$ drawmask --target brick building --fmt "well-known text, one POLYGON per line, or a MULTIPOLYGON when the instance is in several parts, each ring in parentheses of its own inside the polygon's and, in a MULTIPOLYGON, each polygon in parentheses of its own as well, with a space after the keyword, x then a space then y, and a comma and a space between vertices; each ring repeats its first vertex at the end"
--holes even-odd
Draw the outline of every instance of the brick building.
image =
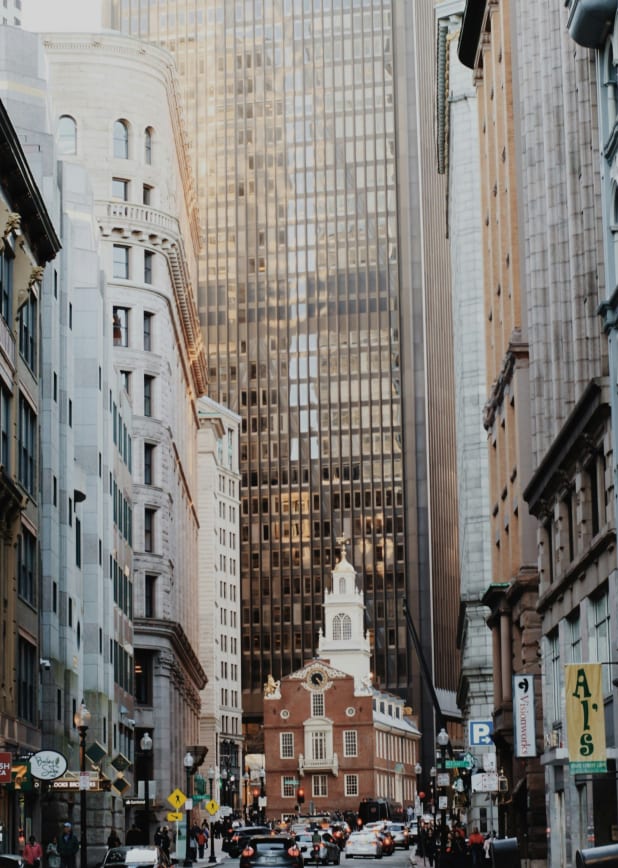
POLYGON ((420 733, 409 709, 400 698, 373 688, 369 665, 370 649, 364 626, 364 597, 343 547, 342 559, 333 571, 331 589, 324 592, 324 632, 320 631, 318 656, 280 681, 269 678, 264 691, 264 738, 265 748, 267 816, 274 819, 283 814, 331 811, 357 811, 361 797, 378 796, 389 798, 403 805, 414 803, 416 793, 415 766, 419 758, 420 733), (299 805, 299 789, 305 799, 299 805))

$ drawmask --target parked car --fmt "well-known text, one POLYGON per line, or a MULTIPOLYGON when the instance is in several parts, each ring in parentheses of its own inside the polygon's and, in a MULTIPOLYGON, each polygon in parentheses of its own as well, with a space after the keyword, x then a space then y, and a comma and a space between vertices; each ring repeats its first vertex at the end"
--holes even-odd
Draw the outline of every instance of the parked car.
POLYGON ((113 847, 108 849, 101 864, 102 868, 136 868, 156 868, 159 863, 159 854, 157 846, 143 845, 123 845, 118 847, 113 847))
POLYGON ((17 854, 0 854, 0 868, 24 868, 25 864, 24 860, 22 855, 17 854))
POLYGON ((383 852, 381 839, 372 830, 368 831, 352 832, 346 841, 345 852, 346 859, 359 857, 374 858, 382 858, 383 852))
POLYGON ((222 842, 222 850, 234 858, 238 858, 241 852, 251 837, 260 836, 268 836, 272 833, 269 826, 246 826, 237 828, 231 830, 231 836, 224 838, 222 842))
POLYGON ((258 835, 248 839, 240 854, 239 868, 303 868, 303 857, 299 845, 293 837, 280 835, 258 835))
POLYGON ((301 849, 303 857, 305 863, 313 862, 317 864, 326 865, 330 863, 338 866, 340 862, 340 849, 331 833, 319 831, 320 839, 319 847, 315 848, 314 845, 312 832, 306 832, 297 836, 296 840, 301 849))

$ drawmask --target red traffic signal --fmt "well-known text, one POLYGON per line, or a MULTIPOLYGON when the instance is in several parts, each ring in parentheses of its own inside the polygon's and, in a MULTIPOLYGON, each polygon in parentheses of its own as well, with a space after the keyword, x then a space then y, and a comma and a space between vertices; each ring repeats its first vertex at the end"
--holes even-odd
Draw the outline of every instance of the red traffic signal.
POLYGON ((303 804, 305 799, 304 789, 300 787, 297 791, 297 800, 298 804, 303 804))

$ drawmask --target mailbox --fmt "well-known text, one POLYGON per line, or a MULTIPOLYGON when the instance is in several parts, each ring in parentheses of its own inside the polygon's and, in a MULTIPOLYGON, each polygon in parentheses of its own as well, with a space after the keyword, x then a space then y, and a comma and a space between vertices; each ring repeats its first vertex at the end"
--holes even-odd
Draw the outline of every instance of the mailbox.
POLYGON ((513 838, 497 839, 493 839, 491 846, 491 855, 493 868, 520 868, 521 863, 520 860, 519 847, 517 838, 513 838))
POLYGON ((590 866, 603 866, 603 868, 609 868, 618 867, 618 844, 614 844, 581 850, 578 850, 576 854, 576 864, 577 868, 590 868, 590 866))

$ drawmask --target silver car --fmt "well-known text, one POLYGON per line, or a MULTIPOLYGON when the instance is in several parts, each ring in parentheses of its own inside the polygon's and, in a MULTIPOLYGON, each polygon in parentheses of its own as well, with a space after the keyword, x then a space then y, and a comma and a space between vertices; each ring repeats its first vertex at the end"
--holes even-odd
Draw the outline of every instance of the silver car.
POLYGON ((382 840, 372 831, 362 831, 358 832, 352 832, 346 841, 345 852, 346 859, 359 857, 372 858, 382 858, 382 840))

